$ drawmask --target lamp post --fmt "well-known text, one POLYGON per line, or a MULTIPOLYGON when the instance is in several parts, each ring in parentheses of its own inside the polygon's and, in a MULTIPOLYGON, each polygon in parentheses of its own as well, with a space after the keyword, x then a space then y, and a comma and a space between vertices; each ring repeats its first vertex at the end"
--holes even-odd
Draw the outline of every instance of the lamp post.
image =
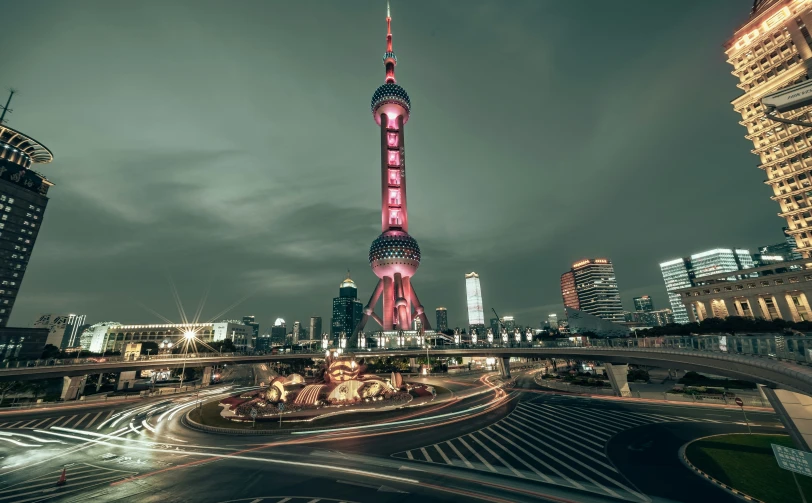
POLYGON ((189 345, 194 337, 195 337, 195 333, 191 331, 184 332, 185 343, 185 347, 184 358, 181 377, 180 382, 179 389, 182 388, 185 375, 185 368, 188 357, 188 349, 189 345))

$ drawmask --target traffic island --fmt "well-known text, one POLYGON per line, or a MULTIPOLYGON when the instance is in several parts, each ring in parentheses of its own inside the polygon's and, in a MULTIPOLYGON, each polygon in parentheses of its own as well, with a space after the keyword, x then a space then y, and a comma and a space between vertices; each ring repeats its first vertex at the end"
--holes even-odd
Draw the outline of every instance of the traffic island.
MULTIPOLYGON (((801 503, 802 499, 792 473, 779 467, 770 444, 795 447, 788 435, 756 434, 726 434, 707 437, 690 442, 683 447, 681 456, 688 466, 704 478, 728 491, 752 501, 761 501, 765 503, 801 503)), ((812 497, 812 478, 797 474, 798 483, 808 501, 812 497)))

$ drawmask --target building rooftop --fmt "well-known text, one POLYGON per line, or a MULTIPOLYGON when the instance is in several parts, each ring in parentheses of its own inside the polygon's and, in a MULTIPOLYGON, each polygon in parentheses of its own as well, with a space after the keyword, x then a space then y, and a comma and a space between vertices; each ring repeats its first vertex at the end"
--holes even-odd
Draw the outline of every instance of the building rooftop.
POLYGON ((7 148, 16 148, 24 153, 35 163, 50 163, 53 159, 53 154, 48 148, 32 138, 18 131, 6 126, 0 125, 0 144, 7 148))

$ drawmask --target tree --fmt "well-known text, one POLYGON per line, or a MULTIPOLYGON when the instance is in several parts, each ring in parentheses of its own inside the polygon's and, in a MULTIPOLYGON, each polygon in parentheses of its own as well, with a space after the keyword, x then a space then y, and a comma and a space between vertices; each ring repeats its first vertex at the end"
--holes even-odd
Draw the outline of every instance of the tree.
POLYGON ((21 381, 0 381, 0 406, 8 393, 15 393, 23 389, 25 385, 25 383, 21 381))
POLYGON ((57 358, 61 353, 60 349, 55 346, 51 344, 46 344, 43 350, 41 357, 42 359, 46 359, 57 358))
POLYGON ((34 381, 28 381, 25 386, 26 390, 34 393, 34 400, 35 402, 40 395, 47 390, 48 386, 47 381, 41 380, 34 381))

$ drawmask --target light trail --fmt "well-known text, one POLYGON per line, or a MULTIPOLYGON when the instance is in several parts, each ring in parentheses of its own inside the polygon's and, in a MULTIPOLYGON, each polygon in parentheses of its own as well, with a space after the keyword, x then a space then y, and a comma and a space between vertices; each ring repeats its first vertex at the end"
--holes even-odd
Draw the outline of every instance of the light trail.
POLYGON ((19 446, 28 447, 40 447, 43 445, 39 444, 26 444, 4 436, 3 435, 0 439, 2 441, 12 443, 19 446))
POLYGON ((14 433, 0 432, 0 436, 6 436, 4 437, 13 436, 17 436, 22 437, 29 438, 36 441, 44 443, 57 443, 64 444, 66 443, 61 441, 48 439, 43 439, 30 435, 19 433, 14 433))

